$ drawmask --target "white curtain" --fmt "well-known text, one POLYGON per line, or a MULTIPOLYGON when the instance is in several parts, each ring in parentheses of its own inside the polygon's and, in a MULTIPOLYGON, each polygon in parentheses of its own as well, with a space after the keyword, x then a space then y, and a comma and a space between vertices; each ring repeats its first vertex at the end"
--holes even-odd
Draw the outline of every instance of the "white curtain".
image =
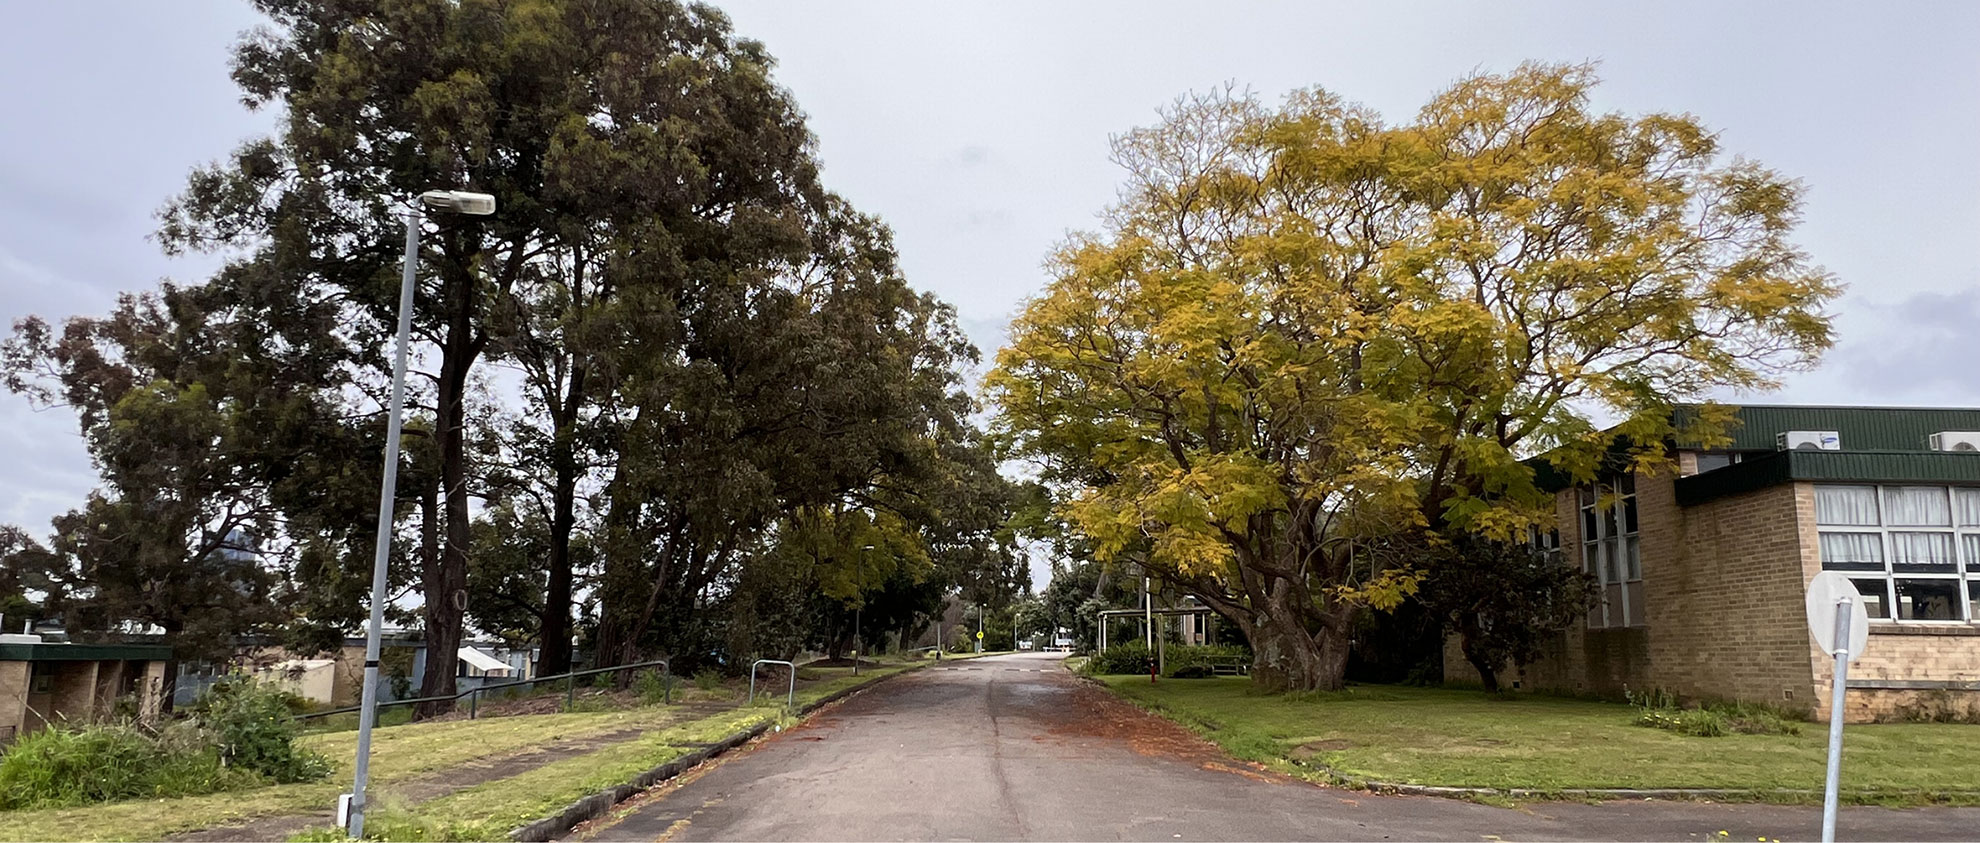
POLYGON ((1816 489, 1816 511, 1818 524, 1845 526, 1878 526, 1876 492, 1875 487, 1865 486, 1818 485, 1816 489))
POLYGON ((1820 554, 1823 563, 1832 565, 1851 564, 1871 564, 1881 567, 1883 562, 1881 537, 1875 533, 1821 532, 1820 537, 1820 554))
MULTIPOLYGON (((1980 576, 1980 534, 1963 534, 1963 539, 1966 570, 1969 575, 1980 576)), ((1976 599, 1980 599, 1980 583, 1976 583, 1975 588, 1976 599)))
POLYGON ((1953 572, 1955 564, 1953 536, 1948 533, 1891 532, 1891 553, 1893 566, 1909 566, 1953 572))
POLYGON ((1970 488, 1956 488, 1954 492, 1956 509, 1959 515, 1959 523, 1964 526, 1980 526, 1980 489, 1970 488))
POLYGON ((1889 526, 1951 526, 1951 517, 1946 487, 1903 486, 1899 487, 1884 487, 1885 520, 1889 526))

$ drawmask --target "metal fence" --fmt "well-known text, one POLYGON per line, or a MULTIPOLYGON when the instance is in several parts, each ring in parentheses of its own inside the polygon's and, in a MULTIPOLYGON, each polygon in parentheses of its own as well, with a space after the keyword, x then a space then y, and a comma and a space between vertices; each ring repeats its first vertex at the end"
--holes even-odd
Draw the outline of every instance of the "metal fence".
MULTIPOLYGON (((412 698, 378 703, 377 708, 381 712, 390 707, 440 701, 451 701, 457 706, 461 698, 467 698, 470 720, 478 716, 478 701, 483 693, 527 686, 532 690, 541 685, 562 681, 566 683, 566 710, 574 704, 578 678, 588 676, 638 670, 657 666, 661 668, 664 701, 671 704, 672 675, 668 659, 656 660, 585 670, 496 684, 485 684, 449 695, 412 698)), ((292 718, 299 721, 361 711, 362 705, 312 712, 296 715, 292 718)))

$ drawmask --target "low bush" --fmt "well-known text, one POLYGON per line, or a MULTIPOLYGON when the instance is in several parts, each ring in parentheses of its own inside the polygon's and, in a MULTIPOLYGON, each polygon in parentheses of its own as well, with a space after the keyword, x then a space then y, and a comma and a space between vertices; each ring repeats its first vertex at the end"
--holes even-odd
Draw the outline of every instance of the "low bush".
MULTIPOLYGON (((1165 675, 1174 678, 1200 678, 1214 675, 1213 664, 1228 662, 1234 658, 1245 661, 1250 660, 1250 650, 1241 646, 1219 645, 1167 645, 1161 654, 1165 675)), ((1151 655, 1145 644, 1139 640, 1109 647, 1105 652, 1095 654, 1081 667, 1084 672, 1095 675, 1118 674, 1145 674, 1149 672, 1151 655)))
POLYGON ((295 744, 302 728, 293 718, 299 696, 246 678, 218 682, 195 702, 191 720, 218 746, 222 762, 255 772, 279 783, 317 780, 328 774, 330 767, 328 760, 295 744))
POLYGON ((1150 672, 1150 652, 1140 640, 1109 647, 1105 650, 1094 654, 1082 667, 1083 672, 1096 675, 1117 674, 1146 674, 1150 672))
POLYGON ((1174 678, 1201 678, 1215 675, 1213 665, 1230 663, 1234 661, 1248 663, 1252 657, 1248 647, 1230 645, 1170 645, 1161 658, 1167 675, 1174 678))
POLYGON ((642 704, 651 705, 663 702, 667 697, 668 686, 672 680, 671 675, 663 676, 658 670, 646 669, 634 674, 633 687, 642 704))
POLYGON ((22 736, 0 758, 0 810, 70 806, 125 799, 197 795, 274 783, 312 781, 328 775, 329 761, 294 744, 301 728, 290 716, 298 708, 296 695, 244 678, 218 682, 193 705, 189 716, 155 731, 129 721, 48 728, 22 736))
POLYGON ((692 679, 697 688, 703 691, 713 691, 722 686, 723 677, 721 673, 711 668, 704 668, 694 673, 692 679))
POLYGON ((226 767, 217 748, 207 743, 189 724, 178 724, 155 737, 123 723, 46 728, 19 738, 0 759, 0 810, 58 807, 134 798, 160 798, 209 793, 256 784, 262 780, 250 770, 226 767))
POLYGON ((1634 725, 1665 730, 1685 735, 1704 737, 1715 737, 1729 734, 1800 735, 1800 726, 1792 718, 1773 708, 1750 703, 1724 702, 1702 705, 1681 706, 1673 693, 1661 690, 1642 695, 1625 692, 1627 698, 1636 711, 1634 725))

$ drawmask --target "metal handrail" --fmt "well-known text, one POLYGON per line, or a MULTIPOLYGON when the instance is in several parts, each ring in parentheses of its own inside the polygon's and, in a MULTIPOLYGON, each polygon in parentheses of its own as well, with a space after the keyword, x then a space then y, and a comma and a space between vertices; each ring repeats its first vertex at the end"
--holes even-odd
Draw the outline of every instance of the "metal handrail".
MULTIPOLYGON (((470 718, 475 719, 478 707, 478 696, 481 692, 523 685, 535 685, 569 679, 566 708, 574 704, 575 682, 577 677, 645 668, 657 665, 661 667, 664 685, 664 701, 671 705, 671 669, 668 659, 654 660, 559 674, 471 688, 452 695, 443 695, 382 702, 376 706, 381 711, 392 706, 408 705, 445 700, 457 701, 463 697, 470 697, 470 718)), ((362 705, 293 715, 293 721, 361 711, 362 705)))
POLYGON ((756 675, 758 666, 765 663, 780 664, 789 667, 790 681, 787 702, 787 708, 794 708, 794 694, 797 669, 796 665, 790 661, 770 659, 759 659, 752 663, 751 669, 749 695, 746 704, 753 704, 754 692, 756 685, 756 675))

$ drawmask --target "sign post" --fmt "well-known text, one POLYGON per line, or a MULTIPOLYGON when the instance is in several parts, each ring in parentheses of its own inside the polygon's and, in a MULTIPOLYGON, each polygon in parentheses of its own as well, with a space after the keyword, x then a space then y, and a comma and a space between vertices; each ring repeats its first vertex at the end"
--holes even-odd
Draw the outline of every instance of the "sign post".
POLYGON ((1848 664, 1859 657, 1867 643, 1868 617, 1859 592, 1846 576, 1838 572, 1826 571, 1817 575, 1808 586, 1806 606, 1810 630, 1819 646, 1834 657, 1834 679, 1832 689, 1822 840, 1826 843, 1834 843, 1837 817, 1842 734, 1847 686, 1848 664))

